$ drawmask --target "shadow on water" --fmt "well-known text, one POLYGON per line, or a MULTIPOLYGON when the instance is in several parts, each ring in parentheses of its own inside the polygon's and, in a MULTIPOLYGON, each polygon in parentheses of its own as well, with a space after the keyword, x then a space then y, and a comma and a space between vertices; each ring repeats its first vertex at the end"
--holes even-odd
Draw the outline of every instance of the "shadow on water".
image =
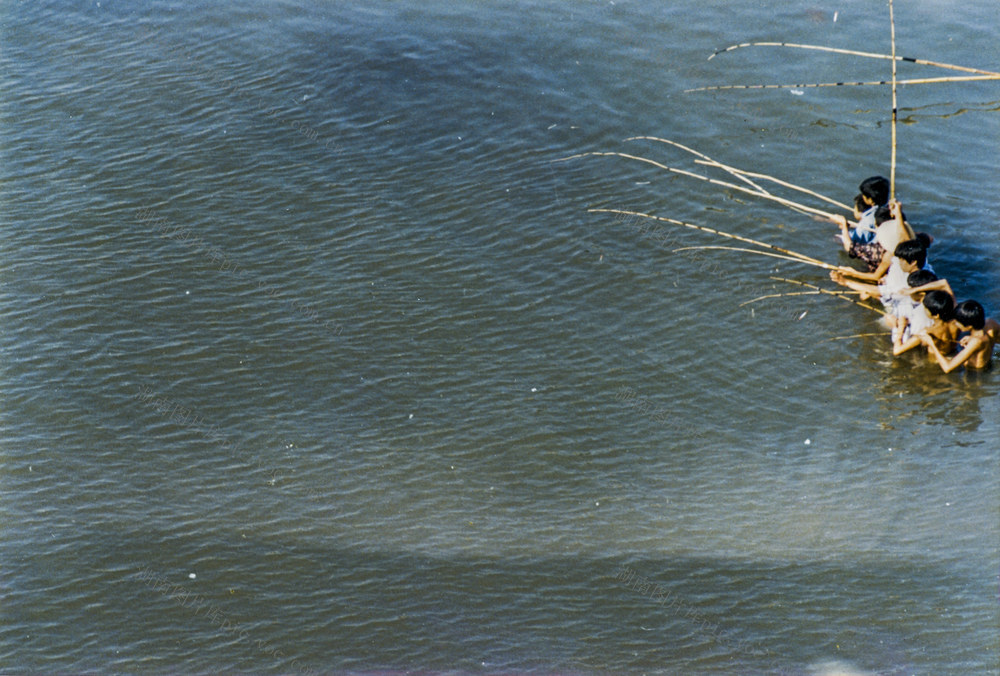
POLYGON ((981 611, 962 620, 947 614, 954 590, 980 584, 932 561, 875 556, 867 560, 740 560, 695 555, 669 558, 589 558, 569 554, 536 558, 442 557, 275 539, 241 539, 230 533, 177 534, 130 524, 122 530, 83 526, 85 546, 8 555, 6 615, 28 632, 3 656, 7 666, 18 670, 211 671, 216 669, 269 673, 360 670, 445 670, 455 673, 737 673, 816 674, 811 665, 837 659, 856 664, 863 673, 949 673, 955 664, 987 666, 989 617, 997 612, 984 598, 981 611), (52 596, 38 604, 33 593, 55 580, 75 580, 58 605, 52 596), (806 613, 799 606, 803 598, 826 599, 825 606, 806 613))

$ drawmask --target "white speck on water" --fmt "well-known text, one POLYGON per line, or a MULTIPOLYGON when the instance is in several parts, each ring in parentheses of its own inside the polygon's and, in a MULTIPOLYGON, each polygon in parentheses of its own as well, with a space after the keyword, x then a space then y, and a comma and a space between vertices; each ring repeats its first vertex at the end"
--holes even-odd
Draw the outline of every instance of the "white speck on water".
POLYGON ((531 392, 537 392, 537 388, 533 387, 532 389, 531 387, 531 392))
POLYGON ((804 443, 805 445, 809 445, 811 444, 811 440, 807 438, 804 443))
POLYGON ((414 415, 411 413, 410 415, 409 413, 408 419, 413 419, 414 415))
POLYGON ((789 90, 790 94, 800 96, 804 95, 803 91, 799 89, 791 89, 789 90))
POLYGON ((188 577, 190 578, 188 579, 196 579, 196 574, 194 573, 189 573, 188 577))
POLYGON ((190 295, 190 291, 186 291, 185 294, 186 295, 190 295))
POLYGON ((809 310, 805 311, 798 317, 798 320, 800 320, 804 318, 807 315, 808 311, 809 310))

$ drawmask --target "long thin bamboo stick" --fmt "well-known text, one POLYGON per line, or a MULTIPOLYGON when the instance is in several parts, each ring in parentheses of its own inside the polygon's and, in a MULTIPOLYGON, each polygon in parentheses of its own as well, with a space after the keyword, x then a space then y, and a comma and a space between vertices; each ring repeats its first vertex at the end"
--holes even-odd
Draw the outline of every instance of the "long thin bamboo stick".
POLYGON ((733 167, 724 164, 717 161, 702 153, 680 143, 667 139, 650 136, 637 136, 624 139, 626 142, 637 140, 651 140, 671 145, 703 159, 697 162, 720 168, 726 171, 738 179, 746 183, 761 192, 769 194, 771 193, 747 177, 746 172, 742 172, 733 167))
POLYGON ((722 181, 665 165, 650 159, 624 153, 591 151, 591 152, 582 153, 555 160, 556 161, 566 161, 587 156, 617 156, 647 163, 657 167, 677 174, 686 176, 766 199, 771 200, 790 207, 795 207, 808 212, 823 216, 832 220, 836 218, 834 214, 798 203, 781 197, 755 191, 745 187, 728 182, 722 181))
POLYGON ((895 189, 897 146, 897 70, 895 28, 893 9, 893 0, 888 0, 891 32, 892 77, 892 103, 891 146, 890 187, 890 200, 895 200, 895 189))
POLYGON ((835 270, 839 269, 838 267, 821 261, 810 260, 804 257, 792 256, 772 253, 767 251, 763 251, 738 247, 733 247, 713 245, 704 245, 700 246, 696 246, 682 247, 671 251, 678 252, 694 250, 724 250, 737 251, 772 257, 819 267, 831 270, 835 270))
MULTIPOLYGON (((684 93, 707 91, 744 89, 771 89, 802 88, 832 87, 841 86, 865 86, 892 85, 892 80, 866 81, 823 83, 784 84, 744 85, 727 85, 700 87, 684 90, 684 93)), ((924 84, 973 81, 1000 80, 1000 75, 975 75, 969 76, 907 79, 897 80, 897 84, 924 84)))
MULTIPOLYGON (((853 211, 852 207, 833 199, 811 190, 762 173, 751 172, 735 168, 731 168, 737 172, 755 178, 771 181, 781 186, 807 194, 849 211, 853 211)), ((694 161, 699 164, 711 164, 698 160, 694 161)))
POLYGON ((588 213, 612 213, 647 218, 697 230, 751 244, 775 251, 796 258, 805 262, 821 265, 827 265, 823 261, 780 247, 757 240, 699 225, 666 217, 652 215, 640 212, 616 209, 598 208, 590 208, 588 213))
POLYGON ((868 333, 856 334, 848 336, 844 336, 829 338, 826 342, 840 340, 844 340, 867 337, 880 337, 887 336, 891 335, 883 331, 878 333, 868 333))
POLYGON ((740 48, 759 46, 766 46, 796 48, 881 59, 891 59, 959 71, 979 74, 1000 76, 1000 72, 979 69, 916 58, 850 50, 816 45, 776 42, 750 42, 734 45, 718 50, 708 57, 709 60, 722 53, 733 51, 740 48))
POLYGON ((860 301, 845 297, 842 292, 832 291, 801 281, 784 278, 771 276, 770 279, 802 286, 809 288, 818 290, 822 293, 842 298, 881 315, 887 314, 884 310, 868 305, 860 301))
POLYGON ((820 295, 820 291, 804 291, 802 292, 793 292, 769 294, 757 297, 739 304, 738 307, 742 307, 748 304, 768 299, 792 296, 815 295, 820 295))

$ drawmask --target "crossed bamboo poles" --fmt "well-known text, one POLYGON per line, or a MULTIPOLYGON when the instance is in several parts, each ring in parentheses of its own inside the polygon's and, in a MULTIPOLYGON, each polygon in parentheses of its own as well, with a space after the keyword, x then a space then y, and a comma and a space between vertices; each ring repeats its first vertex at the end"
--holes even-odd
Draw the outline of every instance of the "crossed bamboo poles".
MULTIPOLYGON (((766 174, 745 171, 736 167, 718 162, 707 155, 675 141, 657 137, 642 136, 630 137, 625 141, 650 140, 667 144, 681 149, 700 158, 696 162, 721 169, 747 184, 752 185, 753 189, 675 168, 645 157, 615 152, 594 152, 577 154, 556 161, 566 161, 588 156, 617 156, 650 164, 664 170, 695 178, 774 201, 796 210, 832 217, 830 213, 774 195, 753 181, 750 177, 773 182, 778 185, 805 193, 828 202, 846 210, 851 209, 846 205, 813 191, 766 174)), ((837 270, 837 266, 792 250, 755 239, 676 219, 632 210, 609 208, 590 208, 589 213, 608 213, 623 216, 649 219, 707 233, 757 247, 753 248, 732 246, 706 245, 677 248, 675 252, 695 250, 724 250, 771 257, 829 270, 837 270)), ((838 297, 879 313, 878 309, 850 297, 850 293, 828 290, 803 282, 781 278, 772 278, 778 281, 803 285, 814 290, 809 292, 800 292, 812 295, 824 294, 838 297)), ((771 294, 748 302, 755 301, 788 294, 771 294)))
MULTIPOLYGON (((896 137, 897 115, 897 85, 984 80, 1000 80, 999 72, 897 55, 893 0, 888 0, 891 35, 891 55, 804 44, 779 42, 753 42, 737 44, 714 52, 709 60, 722 53, 750 47, 778 47, 822 51, 892 61, 892 80, 803 84, 721 85, 690 89, 685 92, 734 89, 768 89, 870 85, 892 85, 892 119, 890 197, 895 198, 897 141, 896 137), (897 64, 902 61, 973 74, 964 76, 949 77, 897 79, 897 64)), ((794 210, 819 216, 836 221, 837 215, 772 194, 752 179, 769 181, 786 188, 804 193, 850 212, 849 206, 813 191, 765 174, 746 171, 724 164, 678 142, 651 136, 636 136, 624 140, 648 140, 665 143, 697 156, 696 163, 721 169, 746 185, 739 185, 676 168, 645 157, 618 152, 586 152, 556 160, 565 161, 587 156, 615 156, 650 164, 664 170, 776 202, 794 210)), ((754 245, 761 249, 725 246, 684 247, 675 251, 699 249, 728 250, 773 257, 828 269, 838 269, 833 265, 775 245, 666 217, 619 209, 590 209, 589 212, 603 212, 647 218, 702 231, 754 245)), ((881 310, 848 297, 848 293, 831 291, 803 282, 781 278, 772 279, 810 287, 815 291, 795 294, 770 294, 747 301, 747 303, 782 295, 827 294, 837 296, 882 314, 881 310)))
POLYGON ((669 172, 695 179, 775 202, 792 209, 826 218, 832 221, 838 220, 837 214, 800 203, 771 193, 749 179, 766 180, 790 189, 804 193, 838 207, 848 212, 853 211, 850 206, 819 193, 766 174, 748 171, 721 163, 698 151, 672 140, 650 136, 637 136, 625 139, 625 141, 650 140, 667 144, 681 149, 698 157, 694 162, 719 168, 753 186, 753 189, 727 181, 723 181, 665 164, 649 158, 621 152, 593 151, 576 154, 555 160, 561 162, 592 156, 615 156, 646 163, 669 172))
POLYGON ((888 0, 891 47, 891 54, 885 54, 799 43, 757 41, 737 44, 715 51, 709 56, 709 60, 720 54, 751 47, 771 47, 809 50, 856 56, 867 58, 892 60, 891 80, 820 83, 786 84, 720 85, 687 89, 685 93, 712 90, 807 88, 847 86, 870 86, 891 85, 892 100, 891 125, 890 198, 895 199, 897 144, 897 86, 903 84, 924 84, 984 80, 1000 80, 1000 72, 912 57, 899 56, 896 52, 896 36, 893 0, 888 0), (971 74, 963 76, 897 79, 897 65, 900 61, 971 74))
MULTIPOLYGON (((915 78, 896 80, 894 84, 925 84, 1000 79, 1000 72, 963 66, 918 58, 829 47, 818 45, 778 42, 749 42, 730 46, 716 51, 707 58, 711 59, 718 55, 749 47, 773 47, 812 50, 877 59, 892 60, 894 66, 899 62, 906 62, 972 74, 963 76, 915 78)), ((815 87, 892 85, 894 80, 880 80, 878 81, 847 81, 830 83, 782 84, 721 85, 701 87, 685 90, 687 92, 744 89, 806 88, 815 87)), ((892 31, 893 52, 895 47, 894 30, 894 22, 890 16, 892 31)))

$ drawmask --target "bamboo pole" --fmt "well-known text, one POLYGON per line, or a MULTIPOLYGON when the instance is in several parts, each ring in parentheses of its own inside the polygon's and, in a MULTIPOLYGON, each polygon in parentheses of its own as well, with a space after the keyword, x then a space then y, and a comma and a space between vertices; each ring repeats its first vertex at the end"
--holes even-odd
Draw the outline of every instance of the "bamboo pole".
POLYGON ((814 214, 823 216, 828 219, 836 222, 836 215, 777 196, 759 192, 739 185, 715 179, 665 165, 650 159, 624 153, 592 151, 578 154, 555 160, 556 161, 566 161, 587 156, 617 156, 647 163, 657 167, 677 174, 686 176, 766 199, 774 201, 789 207, 794 207, 814 214))
POLYGON ((829 52, 834 53, 882 59, 891 59, 964 72, 986 75, 1000 76, 1000 72, 979 69, 944 63, 923 59, 859 51, 815 45, 778 42, 750 42, 734 45, 718 50, 708 57, 709 60, 722 53, 733 51, 740 48, 759 46, 785 47, 829 52))
POLYGON ((757 297, 753 299, 740 303, 737 307, 741 307, 759 301, 773 298, 777 298, 793 296, 814 295, 820 295, 820 291, 805 291, 801 292, 793 292, 769 294, 757 297))
POLYGON ((856 334, 848 336, 844 336, 829 338, 826 342, 838 340, 844 340, 867 337, 876 337, 889 336, 890 334, 883 332, 877 333, 868 333, 856 334))
POLYGON ((738 247, 733 247, 713 245, 704 245, 700 246, 696 246, 682 247, 671 251, 678 252, 694 250, 724 250, 737 251, 772 257, 815 266, 830 270, 838 270, 838 267, 821 261, 811 260, 803 256, 792 256, 772 253, 767 251, 763 251, 738 247))
MULTIPOLYGON (((808 189, 765 174, 753 172, 732 168, 736 172, 755 178, 771 181, 781 186, 807 194, 849 211, 853 211, 852 207, 833 199, 808 189)), ((698 160, 694 161, 699 164, 711 164, 698 160)))
POLYGON ((872 311, 882 315, 887 315, 884 310, 862 303, 861 301, 848 298, 841 292, 828 290, 808 283, 790 279, 772 276, 770 279, 798 285, 817 290, 828 295, 836 296, 872 311))
POLYGON ((694 149, 671 140, 652 136, 637 136, 624 139, 626 142, 637 140, 651 140, 671 145, 703 159, 695 161, 697 162, 720 168, 726 171, 738 179, 746 183, 761 192, 771 194, 771 193, 750 179, 746 172, 742 172, 733 167, 723 164, 694 149))
MULTIPOLYGON (((886 81, 867 81, 824 83, 785 84, 745 85, 727 85, 702 87, 684 90, 684 93, 707 91, 746 89, 772 89, 829 87, 844 86, 865 86, 892 85, 892 80, 886 81)), ((907 79, 897 80, 896 84, 924 84, 973 81, 1000 80, 1000 75, 975 75, 971 76, 907 79)))
POLYGON ((892 114, 891 137, 891 156, 890 179, 890 200, 895 200, 895 188, 897 145, 897 70, 895 28, 893 9, 893 0, 888 0, 890 21, 891 35, 892 73, 892 114))
POLYGON ((640 212, 616 209, 598 208, 590 208, 587 213, 611 213, 648 218, 701 231, 769 249, 789 256, 793 256, 801 261, 821 265, 827 265, 823 261, 780 247, 757 240, 703 226, 666 217, 652 215, 640 212))
POLYGON ((700 152, 672 140, 651 136, 638 136, 625 138, 625 141, 642 140, 653 140, 674 146, 693 154, 702 159, 694 161, 699 164, 718 167, 746 182, 760 191, 771 195, 771 193, 752 181, 748 177, 771 181, 777 184, 812 196, 849 211, 853 211, 852 207, 803 187, 795 185, 769 175, 743 170, 717 161, 700 152))

